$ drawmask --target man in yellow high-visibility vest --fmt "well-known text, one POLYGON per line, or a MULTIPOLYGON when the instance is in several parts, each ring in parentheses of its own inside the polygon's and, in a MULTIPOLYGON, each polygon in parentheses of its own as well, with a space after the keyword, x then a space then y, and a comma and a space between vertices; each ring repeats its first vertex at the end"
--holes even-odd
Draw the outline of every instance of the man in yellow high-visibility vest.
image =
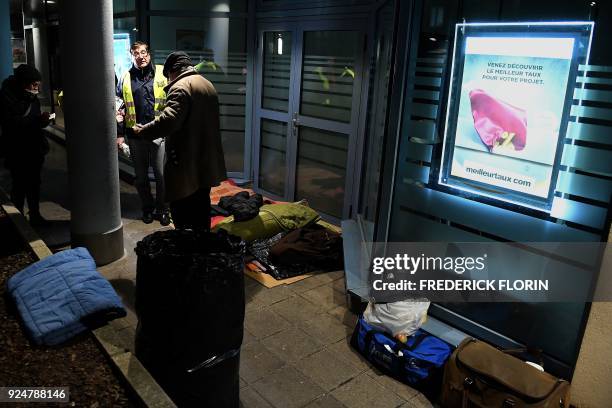
MULTIPOLYGON (((123 99, 125 106, 124 126, 135 171, 135 183, 142 205, 142 219, 146 224, 153 222, 154 218, 158 218, 162 225, 170 225, 169 205, 164 200, 165 190, 163 172, 165 153, 164 138, 159 138, 152 141, 134 137, 133 128, 138 124, 145 124, 155 119, 162 111, 166 100, 166 95, 164 88, 167 84, 167 79, 162 75, 163 67, 152 64, 148 44, 137 40, 131 47, 131 51, 134 61, 132 68, 124 74, 118 87, 118 95, 123 99), (153 168, 156 186, 156 196, 154 200, 151 190, 148 171, 149 167, 153 168)), ((125 141, 118 137, 117 143, 120 145, 125 141)))

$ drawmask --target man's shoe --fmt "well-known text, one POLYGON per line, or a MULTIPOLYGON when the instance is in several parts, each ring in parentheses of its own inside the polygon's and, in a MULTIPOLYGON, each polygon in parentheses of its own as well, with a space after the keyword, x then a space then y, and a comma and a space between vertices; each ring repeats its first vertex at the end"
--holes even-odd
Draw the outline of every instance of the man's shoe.
POLYGON ((29 217, 29 221, 30 225, 41 227, 48 226, 52 223, 50 221, 44 218, 39 214, 30 214, 29 217))
POLYGON ((168 212, 164 212, 162 213, 161 213, 159 221, 162 226, 168 226, 171 222, 171 218, 169 213, 168 212))
POLYGON ((153 214, 152 212, 144 212, 142 216, 142 220, 145 224, 149 224, 153 222, 154 219, 153 214))

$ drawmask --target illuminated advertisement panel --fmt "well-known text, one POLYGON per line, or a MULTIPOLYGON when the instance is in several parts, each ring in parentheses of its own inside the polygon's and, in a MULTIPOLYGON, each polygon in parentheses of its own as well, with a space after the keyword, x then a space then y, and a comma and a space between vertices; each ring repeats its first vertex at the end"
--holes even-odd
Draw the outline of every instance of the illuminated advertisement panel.
POLYGON ((452 75, 441 171, 439 184, 511 203, 546 211, 550 209, 574 93, 579 65, 587 62, 593 23, 516 23, 512 24, 457 24, 452 75))

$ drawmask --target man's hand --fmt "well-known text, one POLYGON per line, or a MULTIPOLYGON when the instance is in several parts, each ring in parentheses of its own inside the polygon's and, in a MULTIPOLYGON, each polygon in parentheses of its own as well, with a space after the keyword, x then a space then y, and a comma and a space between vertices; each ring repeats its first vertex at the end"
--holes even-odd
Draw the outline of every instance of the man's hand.
POLYGON ((117 143, 117 147, 120 148, 121 148, 121 147, 124 143, 125 142, 125 138, 123 137, 117 137, 116 141, 117 143))
POLYGON ((141 131, 143 128, 143 126, 142 125, 136 124, 132 129, 135 135, 138 135, 141 131))

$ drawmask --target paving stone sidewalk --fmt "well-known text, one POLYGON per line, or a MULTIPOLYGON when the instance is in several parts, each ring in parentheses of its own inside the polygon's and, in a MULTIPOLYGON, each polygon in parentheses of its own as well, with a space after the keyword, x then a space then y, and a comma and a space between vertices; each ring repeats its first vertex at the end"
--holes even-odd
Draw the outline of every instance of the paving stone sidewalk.
MULTIPOLYGON (((382 374, 373 368, 349 346, 349 339, 357 318, 346 307, 343 271, 338 271, 314 276, 293 284, 268 289, 249 278, 245 278, 246 303, 245 336, 241 354, 240 381, 242 406, 246 408, 342 407, 359 408, 431 407, 430 403, 417 391, 382 374)), ((125 256, 119 260, 100 268, 100 272, 113 284, 128 309, 128 315, 119 329, 125 348, 133 351, 133 338, 137 320, 133 312, 136 271, 136 256, 133 250, 137 242, 154 231, 166 229, 156 221, 148 225, 141 223, 138 197, 134 186, 121 181, 121 201, 124 232, 125 256)), ((54 222, 48 227, 36 230, 51 249, 66 248, 69 244, 69 224, 70 216, 65 149, 51 141, 51 151, 46 160, 42 176, 41 203, 42 215, 54 222)), ((2 167, 0 171, 0 185, 6 192, 10 191, 10 181, 7 170, 2 167)))

